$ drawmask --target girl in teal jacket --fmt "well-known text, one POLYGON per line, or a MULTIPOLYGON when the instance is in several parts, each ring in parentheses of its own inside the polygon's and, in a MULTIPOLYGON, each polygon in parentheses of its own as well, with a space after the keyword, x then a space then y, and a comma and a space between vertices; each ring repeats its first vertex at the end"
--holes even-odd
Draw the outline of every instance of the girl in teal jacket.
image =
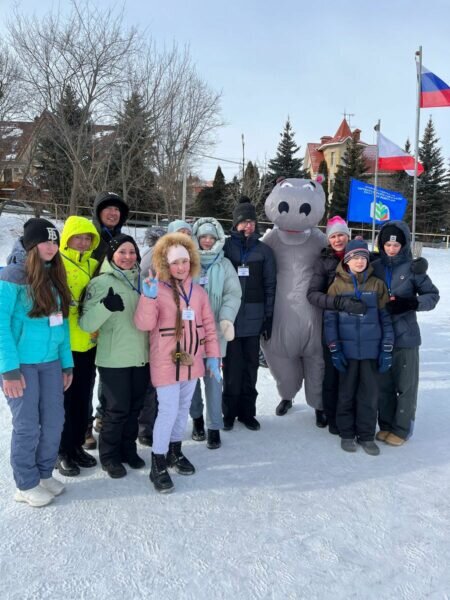
POLYGON ((22 245, 25 252, 0 272, 0 368, 2 388, 12 413, 12 424, 11 463, 17 488, 14 500, 28 503, 32 506, 45 506, 64 490, 64 486, 51 476, 56 460, 64 420, 63 391, 71 385, 73 365, 68 324, 70 296, 66 281, 65 271, 58 251, 59 235, 53 224, 46 220, 33 218, 25 223, 22 245))

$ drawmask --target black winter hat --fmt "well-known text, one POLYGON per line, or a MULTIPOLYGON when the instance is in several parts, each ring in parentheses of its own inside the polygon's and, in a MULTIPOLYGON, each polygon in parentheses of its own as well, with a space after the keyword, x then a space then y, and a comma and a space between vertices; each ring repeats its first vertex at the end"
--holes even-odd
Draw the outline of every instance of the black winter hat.
POLYGON ((256 211, 254 206, 251 202, 250 198, 246 196, 242 196, 239 201, 239 204, 234 208, 233 213, 233 227, 244 221, 249 220, 256 221, 256 211))
POLYGON ((96 197, 94 203, 95 208, 96 206, 96 215, 99 220, 100 218, 100 212, 105 208, 109 206, 114 206, 118 208, 122 216, 122 222, 125 222, 129 212, 129 208, 122 198, 118 194, 111 192, 104 191, 106 192, 100 192, 96 197))
POLYGON ((106 254, 108 261, 112 262, 112 258, 117 249, 123 244, 127 242, 132 243, 135 248, 137 256, 137 262, 139 263, 141 262, 141 258, 139 249, 134 238, 128 235, 124 234, 119 234, 113 238, 109 241, 108 248, 106 254))
POLYGON ((40 243, 50 241, 54 241, 59 245, 60 238, 59 233, 55 226, 47 220, 42 218, 30 218, 24 225, 24 232, 22 240, 24 248, 28 251, 40 243))
POLYGON ((400 228, 395 225, 391 224, 386 224, 382 229, 380 233, 379 240, 379 245, 380 249, 383 248, 385 243, 391 241, 397 242, 404 246, 406 245, 406 239, 404 233, 400 228))
POLYGON ((353 239, 346 245, 344 257, 344 263, 348 263, 351 259, 357 256, 361 256, 365 258, 369 261, 370 252, 369 252, 367 243, 363 240, 353 239))

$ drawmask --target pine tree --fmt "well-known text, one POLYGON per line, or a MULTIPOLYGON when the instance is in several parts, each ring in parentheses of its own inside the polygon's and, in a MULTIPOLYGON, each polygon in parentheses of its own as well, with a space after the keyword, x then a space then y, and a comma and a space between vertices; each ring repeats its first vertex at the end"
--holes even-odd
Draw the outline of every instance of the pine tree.
POLYGON ((226 218, 227 211, 225 206, 226 202, 226 184, 224 176, 220 166, 217 167, 212 187, 204 187, 199 193, 196 200, 194 209, 197 216, 201 216, 214 217, 218 219, 222 218, 226 218))
POLYGON ((303 159, 293 157, 301 149, 296 144, 294 138, 295 133, 292 128, 289 118, 288 117, 283 132, 280 134, 281 140, 278 145, 276 157, 268 162, 269 171, 269 177, 275 181, 278 177, 295 178, 307 178, 308 174, 303 168, 303 159))
POLYGON ((354 137, 348 145, 336 172, 329 211, 329 216, 340 216, 347 219, 349 194, 351 181, 352 178, 361 179, 367 171, 367 167, 363 156, 364 148, 354 137))
POLYGON ((425 170, 423 174, 418 178, 417 193, 416 220, 416 231, 419 233, 434 233, 438 232, 446 221, 448 216, 448 211, 446 203, 446 173, 441 149, 438 145, 439 139, 436 135, 434 126, 431 115, 425 129, 424 134, 419 147, 419 158, 423 165, 425 170))

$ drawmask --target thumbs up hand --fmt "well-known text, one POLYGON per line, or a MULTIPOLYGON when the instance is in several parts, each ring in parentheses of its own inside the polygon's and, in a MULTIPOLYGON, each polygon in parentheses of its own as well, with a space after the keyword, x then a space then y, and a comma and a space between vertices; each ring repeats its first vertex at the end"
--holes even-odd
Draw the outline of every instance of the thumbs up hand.
POLYGON ((108 293, 100 302, 104 304, 105 308, 111 312, 121 312, 124 310, 124 306, 123 301, 120 295, 115 293, 112 287, 110 287, 108 293))

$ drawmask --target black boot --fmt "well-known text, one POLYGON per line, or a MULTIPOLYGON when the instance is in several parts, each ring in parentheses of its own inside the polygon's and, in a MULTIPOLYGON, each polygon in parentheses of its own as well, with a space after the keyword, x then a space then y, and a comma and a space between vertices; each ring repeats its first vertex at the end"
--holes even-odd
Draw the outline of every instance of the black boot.
POLYGON ((220 432, 219 430, 212 430, 208 429, 207 434, 207 448, 210 449, 215 449, 220 448, 221 445, 220 432))
POLYGON ((123 477, 127 475, 127 472, 125 468, 122 463, 114 462, 110 462, 112 463, 103 464, 102 469, 107 472, 110 477, 114 479, 118 479, 123 477))
POLYGON ((322 410, 315 409, 316 421, 316 426, 320 428, 325 428, 328 424, 328 419, 326 413, 322 410))
POLYGON ((152 447, 153 443, 153 439, 152 436, 148 435, 140 435, 138 438, 138 443, 143 446, 150 447, 152 447))
POLYGON ((76 476, 80 474, 80 469, 74 460, 66 454, 59 454, 57 460, 55 467, 59 472, 60 474, 68 477, 72 477, 76 476))
POLYGON ((167 493, 172 491, 174 486, 170 476, 167 470, 166 456, 163 454, 156 454, 152 453, 151 470, 149 477, 157 491, 163 493, 167 493))
POLYGON ((195 441, 204 441, 206 436, 205 435, 204 422, 203 415, 201 416, 193 419, 193 423, 192 438, 195 441))
POLYGON ((276 414, 277 416, 281 416, 285 415, 288 411, 288 410, 292 408, 292 400, 290 400, 282 399, 276 408, 276 414))
POLYGON ((145 462, 136 452, 135 454, 125 457, 122 458, 122 462, 126 463, 133 469, 140 469, 144 467, 146 463, 145 462))
POLYGON ((195 468, 190 462, 183 454, 181 450, 182 441, 178 442, 171 442, 169 445, 169 450, 167 456, 167 466, 170 468, 174 468, 178 474, 187 475, 191 475, 195 473, 195 468))
POLYGON ((87 468, 91 468, 97 466, 97 460, 93 456, 88 453, 81 447, 77 448, 73 451, 72 457, 75 463, 80 467, 87 468))

